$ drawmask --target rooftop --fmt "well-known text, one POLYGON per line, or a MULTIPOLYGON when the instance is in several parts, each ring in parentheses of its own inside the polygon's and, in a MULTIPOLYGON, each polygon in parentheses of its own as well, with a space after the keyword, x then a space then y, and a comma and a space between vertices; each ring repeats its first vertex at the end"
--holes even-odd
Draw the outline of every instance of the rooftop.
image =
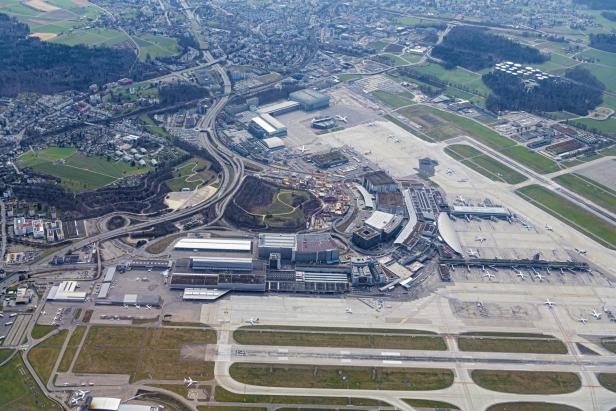
POLYGON ((252 247, 252 241, 249 239, 211 238, 205 239, 188 238, 186 239, 182 239, 177 242, 174 247, 176 249, 212 250, 231 251, 251 251, 252 247))
POLYGON ((296 249, 297 243, 297 238, 295 234, 273 233, 264 233, 259 235, 258 245, 259 247, 274 248, 289 248, 296 249))
POLYGON ((373 185, 382 185, 397 184, 386 172, 382 171, 376 171, 371 173, 366 174, 364 177, 367 181, 373 185))
POLYGON ((375 211, 365 222, 366 225, 375 229, 375 230, 382 231, 391 223, 395 216, 392 214, 379 211, 375 211))

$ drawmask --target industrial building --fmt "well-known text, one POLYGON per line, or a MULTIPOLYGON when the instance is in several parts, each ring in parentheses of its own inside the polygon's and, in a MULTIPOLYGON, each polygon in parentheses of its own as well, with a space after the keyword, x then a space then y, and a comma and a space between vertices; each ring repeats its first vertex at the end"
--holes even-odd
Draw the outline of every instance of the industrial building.
POLYGON ((281 115, 295 111, 300 109, 300 103, 296 101, 285 101, 262 106, 258 108, 257 113, 261 115, 267 114, 273 116, 281 115))
POLYGON ((258 138, 277 137, 287 136, 287 127, 270 115, 268 113, 263 115, 254 117, 250 122, 248 128, 249 132, 258 138))
POLYGON ((341 152, 337 150, 333 150, 329 152, 316 154, 311 156, 310 159, 317 167, 323 169, 327 169, 339 166, 348 163, 348 158, 341 153, 341 152))
POLYGON ((265 274, 231 273, 198 273, 190 272, 184 273, 178 272, 171 275, 170 284, 170 288, 174 289, 197 288, 206 288, 222 290, 252 291, 261 292, 265 291, 265 274))
POLYGON ((190 257, 190 265, 193 270, 204 271, 208 270, 223 271, 247 271, 249 272, 253 270, 253 262, 252 258, 230 257, 190 257))
POLYGON ((283 260, 293 261, 295 258, 295 252, 297 248, 297 238, 295 234, 278 233, 260 233, 258 241, 258 254, 260 259, 268 259, 271 254, 278 253, 283 260))
POLYGON ((298 234, 297 239, 297 250, 295 254, 295 261, 298 263, 320 263, 331 264, 338 263, 340 260, 339 250, 331 235, 327 233, 313 233, 309 234, 298 234))
POLYGON ((82 291, 76 291, 79 287, 79 283, 75 281, 63 281, 58 285, 52 286, 48 294, 47 299, 51 301, 66 302, 83 302, 88 294, 82 291))
POLYGON ((281 138, 277 137, 269 137, 271 138, 266 138, 261 140, 260 142, 263 147, 268 150, 271 151, 279 150, 284 148, 285 146, 284 142, 281 138))
POLYGON ((230 290, 205 289, 203 288, 185 288, 182 297, 184 301, 214 301, 227 294, 230 290))
POLYGON ((97 299, 96 302, 97 305, 108 305, 117 306, 128 305, 132 306, 137 305, 144 306, 149 305, 153 307, 162 307, 162 300, 160 296, 156 295, 127 294, 122 294, 120 295, 116 295, 103 299, 97 299))
POLYGON ((504 207, 500 206, 465 206, 453 205, 450 210, 450 213, 456 217, 473 216, 484 218, 496 217, 499 218, 507 218, 511 217, 511 212, 504 207))
POLYGON ((407 212, 402 192, 396 191, 394 192, 381 192, 377 193, 376 197, 377 201, 377 210, 387 213, 405 216, 407 212))
POLYGON ((177 241, 174 247, 175 250, 196 251, 194 252, 203 251, 213 251, 236 252, 252 252, 252 240, 248 239, 226 238, 208 238, 204 239, 194 238, 187 238, 177 241))
POLYGON ((370 193, 393 192, 398 191, 398 185, 386 172, 379 170, 367 174, 363 176, 363 180, 362 184, 370 193))
POLYGON ((352 239, 353 243, 361 248, 365 249, 369 249, 379 244, 381 240, 381 233, 369 227, 365 226, 353 232, 352 239))
POLYGON ((424 178, 428 178, 434 176, 435 174, 435 166, 438 165, 438 162, 429 158, 422 158, 420 159, 419 160, 419 175, 424 178))
POLYGON ((298 102, 304 111, 312 111, 321 109, 329 107, 330 103, 330 97, 317 91, 310 89, 304 89, 290 93, 289 100, 298 102))
POLYGON ((172 260, 159 260, 141 259, 138 260, 132 260, 129 265, 130 269, 145 270, 157 269, 158 270, 169 270, 172 266, 172 260))
POLYGON ((407 189, 403 191, 403 196, 405 204, 407 210, 406 214, 408 218, 407 222, 398 235, 395 240, 394 244, 398 245, 402 244, 410 237, 414 230, 414 229, 418 222, 418 217, 414 205, 410 190, 407 189))

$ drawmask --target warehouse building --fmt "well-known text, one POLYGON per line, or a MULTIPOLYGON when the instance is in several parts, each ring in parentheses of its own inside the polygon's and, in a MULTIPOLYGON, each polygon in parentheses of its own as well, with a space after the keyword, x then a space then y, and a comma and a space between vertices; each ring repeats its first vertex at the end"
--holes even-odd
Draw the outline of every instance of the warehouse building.
POLYGON ((161 270, 169 270, 172 266, 172 260, 158 260, 142 259, 137 260, 132 260, 129 265, 130 269, 139 270, 150 270, 154 269, 161 270))
POLYGON ((398 185, 388 174, 383 171, 375 171, 364 175, 363 180, 363 185, 370 193, 393 192, 398 191, 398 185))
POLYGON ((132 306, 137 305, 144 306, 149 305, 153 307, 162 307, 162 300, 160 296, 156 295, 127 294, 125 294, 112 296, 105 299, 97 299, 96 302, 97 305, 103 305, 120 306, 127 305, 132 306))
POLYGON ((252 291, 261 292, 265 291, 265 273, 254 274, 242 273, 198 273, 190 272, 184 273, 178 272, 171 275, 170 284, 170 288, 175 289, 196 288, 205 288, 221 290, 252 291))
POLYGON ((296 101, 285 101, 262 106, 258 108, 257 113, 261 115, 267 114, 272 116, 276 116, 296 111, 300 109, 300 104, 296 101))
POLYGON ((285 148, 285 146, 284 142, 281 138, 277 137, 271 137, 263 139, 260 142, 261 144, 266 150, 273 151, 279 150, 285 148))
POLYGON ((293 261, 295 258, 295 254, 297 247, 297 238, 295 234, 275 233, 263 233, 259 235, 258 244, 258 254, 260 259, 268 259, 271 254, 278 253, 283 260, 293 261))
POLYGON ((252 258, 224 257, 190 257, 190 265, 193 270, 204 271, 208 270, 223 271, 247 271, 249 272, 253 270, 253 262, 252 258))
POLYGON ((249 132, 258 138, 277 137, 287 136, 287 127, 285 126, 269 114, 265 114, 260 116, 254 117, 250 122, 248 128, 249 132))
POLYGON ((320 263, 331 264, 338 263, 340 260, 339 249, 330 234, 326 233, 314 233, 310 234, 298 234, 297 239, 297 249, 295 255, 295 261, 298 263, 320 263))
POLYGON ((329 107, 330 103, 330 97, 317 91, 310 89, 303 89, 290 93, 289 100, 298 102, 304 111, 312 111, 321 109, 329 107))
POLYGON ((197 252, 201 251, 208 252, 212 251, 235 252, 252 252, 252 242, 250 239, 228 238, 208 238, 204 239, 196 238, 186 238, 178 241, 174 246, 175 250, 193 251, 197 252))
POLYGON ((79 283, 75 281, 63 281, 58 285, 52 286, 47 296, 47 300, 61 302, 82 302, 86 300, 87 293, 82 291, 76 291, 79 287, 79 283))

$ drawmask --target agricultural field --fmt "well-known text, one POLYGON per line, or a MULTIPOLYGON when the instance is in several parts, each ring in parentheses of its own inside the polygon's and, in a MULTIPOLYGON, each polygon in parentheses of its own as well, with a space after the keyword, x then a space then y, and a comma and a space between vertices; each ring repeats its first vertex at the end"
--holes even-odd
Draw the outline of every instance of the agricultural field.
POLYGON ((351 367, 298 365, 260 364, 252 363, 234 363, 230 368, 230 375, 238 381, 243 383, 264 386, 307 388, 360 389, 393 390, 436 390, 449 387, 453 382, 453 371, 445 369, 397 368, 351 367))
POLYGON ((415 67, 414 69, 419 72, 437 77, 445 84, 452 84, 477 94, 488 95, 490 91, 481 79, 481 75, 459 67, 454 69, 448 70, 444 66, 434 63, 421 67, 415 67))
POLYGON ((607 90, 614 92, 616 91, 616 78, 613 74, 616 68, 613 66, 598 64, 585 63, 581 65, 590 71, 599 80, 606 86, 607 90))
POLYGON ((54 177, 60 180, 60 184, 71 191, 86 191, 95 190, 126 176, 141 174, 151 171, 150 166, 142 167, 132 166, 125 162, 118 162, 98 156, 88 156, 70 147, 50 147, 43 150, 26 152, 17 160, 17 166, 21 168, 30 168, 34 171, 54 177))
POLYGON ((40 390, 34 379, 28 372, 20 356, 16 355, 8 364, 0 368, 0 388, 0 409, 7 410, 33 411, 46 410, 53 411, 62 409, 59 405, 47 399, 40 390))
POLYGON ((613 190, 589 178, 579 174, 572 173, 562 175, 555 178, 554 179, 557 183, 565 187, 600 206, 616 214, 616 191, 613 190))
POLYGON ((531 203, 549 213, 588 236, 608 247, 616 249, 616 226, 608 223, 604 220, 585 210, 563 197, 539 185, 531 185, 517 190, 516 193, 531 203))
POLYGON ((174 192, 179 192, 186 188, 192 191, 212 181, 216 177, 215 173, 210 170, 211 163, 206 160, 195 157, 177 166, 173 172, 173 179, 166 181, 166 183, 170 190, 174 192))
POLYGON ((489 156, 470 146, 461 144, 451 145, 445 148, 445 152, 463 164, 494 181, 501 181, 510 184, 517 184, 527 180, 525 176, 489 156))
POLYGON ((495 370, 474 370, 471 374, 473 381, 478 385, 486 389, 501 392, 519 394, 529 394, 542 395, 571 393, 577 390, 581 387, 581 380, 577 374, 569 372, 515 371, 495 370))
POLYGON ((206 345, 216 343, 215 331, 203 329, 117 327, 92 326, 89 331, 79 354, 73 371, 79 373, 107 373, 126 374, 130 375, 132 381, 138 381, 150 377, 154 379, 180 379, 188 375, 200 380, 207 380, 213 378, 213 363, 204 361, 206 345), (191 346, 191 351, 198 353, 193 356, 183 355, 181 349, 186 346, 191 346))
POLYGON ((49 41, 63 44, 71 46, 82 44, 88 46, 103 46, 112 47, 125 42, 129 42, 130 38, 124 33, 118 30, 112 29, 101 29, 98 28, 94 29, 75 30, 71 32, 54 38, 49 41))
POLYGON ((424 350, 446 350, 447 347, 443 338, 437 335, 423 331, 407 330, 373 330, 369 331, 319 328, 312 328, 298 329, 277 327, 273 329, 264 329, 260 327, 242 327, 234 332, 233 337, 240 344, 253 345, 299 346, 322 347, 366 348, 424 350))

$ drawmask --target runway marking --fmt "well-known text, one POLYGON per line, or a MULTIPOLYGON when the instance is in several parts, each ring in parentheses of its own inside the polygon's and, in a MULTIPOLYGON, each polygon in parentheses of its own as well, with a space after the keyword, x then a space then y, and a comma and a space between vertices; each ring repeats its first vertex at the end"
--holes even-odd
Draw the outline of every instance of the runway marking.
POLYGON ((280 361, 288 361, 289 358, 287 357, 278 357, 276 358, 280 361))
POLYGON ((353 361, 350 359, 341 359, 341 362, 344 363, 350 363, 353 361))
POLYGON ((351 353, 348 351, 340 351, 340 354, 343 355, 348 355, 351 353))
POLYGON ((383 364, 388 364, 395 365, 402 364, 402 362, 401 361, 393 360, 383 360, 383 364))
POLYGON ((381 355, 384 356, 400 356, 400 353, 398 352, 382 352, 381 355))
POLYGON ((281 348, 277 350, 279 351, 277 352, 284 353, 288 353, 289 350, 287 349, 281 348))

